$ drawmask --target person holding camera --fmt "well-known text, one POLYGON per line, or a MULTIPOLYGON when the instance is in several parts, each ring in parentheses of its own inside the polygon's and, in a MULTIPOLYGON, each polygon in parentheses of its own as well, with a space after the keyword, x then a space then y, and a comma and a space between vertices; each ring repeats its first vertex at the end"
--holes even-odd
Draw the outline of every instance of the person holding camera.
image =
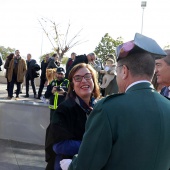
POLYGON ((50 101, 50 107, 49 105, 50 111, 50 122, 51 122, 54 111, 55 111, 60 103, 65 100, 66 95, 68 90, 69 80, 67 79, 65 79, 65 72, 64 68, 60 67, 58 67, 55 74, 55 79, 52 81, 51 82, 47 87, 47 89, 45 93, 45 98, 49 99, 50 101))

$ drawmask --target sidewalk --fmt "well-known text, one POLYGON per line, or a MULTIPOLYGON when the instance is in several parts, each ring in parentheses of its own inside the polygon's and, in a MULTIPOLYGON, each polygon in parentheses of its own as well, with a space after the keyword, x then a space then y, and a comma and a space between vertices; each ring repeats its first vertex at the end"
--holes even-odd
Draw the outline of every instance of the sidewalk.
MULTIPOLYGON (((29 98, 24 98, 24 97, 26 94, 26 90, 25 85, 22 89, 22 93, 20 94, 19 95, 19 99, 17 100, 28 102, 33 102, 42 103, 44 102, 39 99, 35 99, 33 93, 32 87, 30 85, 29 90, 29 98)), ((2 83, 0 83, 0 100, 8 100, 7 97, 8 96, 6 88, 7 88, 7 85, 2 83)), ((16 99, 16 95, 15 92, 13 95, 14 97, 10 100, 15 101, 16 99)), ((46 87, 44 87, 42 95, 43 94, 44 94, 46 90, 46 87)), ((38 94, 39 87, 36 87, 36 90, 38 94)), ((16 85, 14 85, 14 91, 16 90, 16 85)))
POLYGON ((42 146, 25 143, 15 141, 0 139, 0 170, 44 170, 46 165, 45 158, 44 147, 42 146))
MULTIPOLYGON (((0 139, 0 170, 44 170, 46 165, 45 159, 45 155, 44 146, 40 145, 27 143, 21 142, 5 139, 0 139)), ((19 100, 15 100, 15 93, 13 98, 10 100, 7 99, 7 97, 6 84, 4 84, 0 83, 0 102, 9 102, 18 103, 22 101, 23 103, 27 103, 35 105, 36 103, 43 104, 42 100, 36 99, 35 100, 33 93, 31 85, 30 88, 30 97, 28 98, 24 98, 25 92, 25 85, 22 90, 22 94, 20 94, 20 96, 19 100)), ((45 86, 43 93, 43 95, 46 89, 46 87, 45 86)), ((14 86, 14 91, 16 88, 16 86, 14 86)), ((37 92, 39 87, 36 88, 37 92)), ((22 129, 18 132, 21 133, 22 129)), ((0 113, 1 114, 3 115, 3 113, 0 113)), ((0 128, 4 128, 2 127, 0 127, 0 128)))

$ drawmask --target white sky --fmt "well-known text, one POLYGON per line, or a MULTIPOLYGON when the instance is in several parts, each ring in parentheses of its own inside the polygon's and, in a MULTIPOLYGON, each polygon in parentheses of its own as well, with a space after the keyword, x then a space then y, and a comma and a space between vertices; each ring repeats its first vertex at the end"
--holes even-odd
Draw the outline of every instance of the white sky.
MULTIPOLYGON (((42 54, 46 53, 51 51, 52 47, 49 41, 43 32, 37 19, 46 18, 50 19, 61 26, 67 25, 70 20, 71 25, 70 34, 75 34, 82 28, 83 28, 80 39, 89 41, 87 42, 75 47, 66 54, 68 58, 73 51, 79 54, 86 54, 93 51, 100 41, 103 36, 107 33, 113 38, 115 39, 120 36, 126 41, 132 40, 136 32, 141 33, 142 15, 141 0, 1 0, 0 7, 0 46, 10 47, 20 50, 21 56, 25 57, 27 53, 31 53, 33 57, 38 60, 41 54, 41 47, 42 49, 42 54)), ((143 26, 143 34, 156 40, 161 47, 170 44, 170 2, 169 0, 147 0, 147 6, 144 11, 143 26)), ((64 28, 60 28, 64 30, 63 33, 65 32, 64 28)))

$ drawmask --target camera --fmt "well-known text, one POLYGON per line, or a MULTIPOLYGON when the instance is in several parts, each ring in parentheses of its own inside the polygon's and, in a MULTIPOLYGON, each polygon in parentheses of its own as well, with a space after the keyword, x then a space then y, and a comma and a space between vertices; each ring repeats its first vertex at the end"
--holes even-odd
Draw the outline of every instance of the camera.
POLYGON ((61 86, 57 86, 56 89, 58 91, 64 91, 64 90, 61 86))
POLYGON ((56 86, 56 90, 59 91, 61 90, 60 86, 56 86))

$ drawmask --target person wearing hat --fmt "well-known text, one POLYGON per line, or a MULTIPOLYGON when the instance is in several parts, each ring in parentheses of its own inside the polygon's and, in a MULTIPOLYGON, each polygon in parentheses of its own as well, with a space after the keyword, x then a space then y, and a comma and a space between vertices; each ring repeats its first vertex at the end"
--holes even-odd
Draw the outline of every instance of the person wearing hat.
POLYGON ((44 96, 46 97, 44 98, 49 98, 50 100, 50 107, 49 105, 50 111, 50 120, 51 122, 52 118, 54 112, 59 104, 63 101, 64 101, 65 98, 67 93, 69 84, 69 80, 67 79, 65 79, 65 72, 64 68, 60 67, 58 67, 55 74, 56 78, 52 81, 50 83, 47 87, 47 89, 44 96))
POLYGON ((157 79, 157 83, 162 85, 164 86, 161 91, 160 94, 164 96, 170 100, 170 49, 168 49, 164 51, 168 54, 167 55, 165 58, 159 59, 156 60, 156 68, 155 72, 157 79))
POLYGON ((155 58, 165 56, 166 54, 154 40, 143 35, 136 33, 134 40, 123 44, 117 47, 117 81, 119 89, 119 94, 113 94, 99 101, 95 106, 86 123, 86 130, 77 156, 74 157, 72 161, 68 159, 64 159, 60 163, 62 169, 77 170, 100 170, 98 169, 107 170, 154 170, 165 170, 170 168, 170 108, 169 101, 157 92, 153 87, 151 83, 151 80, 154 73, 155 65, 155 58))

